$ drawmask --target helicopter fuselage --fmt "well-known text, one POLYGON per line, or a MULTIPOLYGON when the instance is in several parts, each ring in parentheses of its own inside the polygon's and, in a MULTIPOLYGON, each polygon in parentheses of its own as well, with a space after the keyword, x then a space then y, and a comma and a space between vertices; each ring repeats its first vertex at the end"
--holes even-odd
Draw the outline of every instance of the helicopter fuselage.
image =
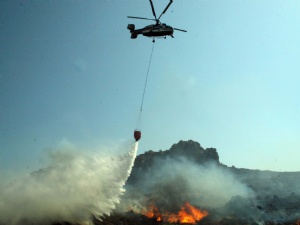
POLYGON ((155 37, 160 37, 162 36, 166 38, 166 36, 171 36, 173 39, 173 34, 174 30, 180 31, 183 32, 187 32, 186 30, 178 29, 179 28, 174 28, 165 24, 166 23, 161 23, 160 20, 161 16, 166 12, 170 6, 172 4, 173 0, 171 0, 160 15, 159 17, 157 17, 155 11, 154 6, 152 0, 149 0, 154 18, 155 19, 151 19, 142 17, 130 16, 126 16, 129 18, 135 19, 152 20, 156 21, 156 24, 148 25, 141 29, 135 29, 135 25, 133 24, 128 24, 127 29, 129 29, 131 34, 131 38, 133 39, 137 38, 138 35, 141 34, 144 36, 151 37, 153 38, 153 43, 155 37))
POLYGON ((151 37, 171 36, 173 36, 174 29, 172 27, 165 24, 154 24, 143 27, 145 28, 138 29, 134 29, 134 25, 133 24, 129 24, 128 27, 131 33, 131 38, 137 38, 138 35, 141 34, 144 36, 151 37))

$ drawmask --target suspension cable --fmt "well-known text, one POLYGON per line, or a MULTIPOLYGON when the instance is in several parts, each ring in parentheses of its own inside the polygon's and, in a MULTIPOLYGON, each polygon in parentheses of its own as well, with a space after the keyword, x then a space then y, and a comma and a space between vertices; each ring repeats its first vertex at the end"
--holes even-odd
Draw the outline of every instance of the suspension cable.
POLYGON ((153 42, 151 53, 150 58, 148 65, 148 69, 147 70, 145 83, 143 92, 141 106, 140 110, 140 114, 139 118, 141 118, 141 114, 143 109, 143 105, 145 93, 148 79, 149 72, 152 58, 154 47, 154 43, 156 42, 153 42))

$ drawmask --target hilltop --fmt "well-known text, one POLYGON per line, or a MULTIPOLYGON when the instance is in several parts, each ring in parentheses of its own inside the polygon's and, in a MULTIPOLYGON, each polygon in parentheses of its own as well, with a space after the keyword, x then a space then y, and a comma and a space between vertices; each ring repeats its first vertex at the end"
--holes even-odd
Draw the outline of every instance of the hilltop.
POLYGON ((294 192, 296 188, 300 193, 300 172, 281 172, 261 170, 253 170, 245 168, 237 168, 234 166, 229 167, 220 162, 218 153, 216 148, 212 148, 212 147, 204 149, 198 142, 192 140, 184 141, 182 140, 177 143, 172 145, 169 150, 162 150, 156 151, 150 150, 137 156, 132 172, 127 182, 130 183, 135 182, 144 178, 145 172, 154 171, 155 167, 160 166, 158 162, 163 162, 167 160, 185 160, 200 165, 213 164, 236 175, 238 179, 245 183, 254 190, 260 192, 260 194, 278 194, 283 193, 287 195, 294 192))
POLYGON ((187 141, 180 141, 176 144, 173 144, 170 149, 164 151, 160 150, 156 152, 152 150, 146 151, 145 153, 141 154, 136 157, 133 169, 131 174, 127 182, 130 183, 137 179, 139 180, 142 178, 146 171, 151 171, 155 166, 159 166, 155 163, 159 161, 172 160, 176 160, 185 159, 195 163, 201 165, 209 163, 213 163, 221 166, 219 160, 219 156, 215 148, 209 148, 205 149, 197 142, 191 140, 187 141))
POLYGON ((208 219, 215 221, 228 217, 242 219, 251 223, 253 219, 267 223, 275 224, 282 223, 290 223, 300 218, 300 172, 281 172, 254 170, 243 168, 229 167, 220 162, 218 153, 215 148, 208 148, 204 149, 198 142, 191 140, 186 141, 180 141, 164 151, 161 150, 157 151, 150 150, 137 156, 132 172, 126 184, 127 191, 121 203, 127 206, 134 201, 139 205, 154 201, 156 206, 163 210, 174 211, 178 210, 184 201, 188 201, 193 203, 197 206, 205 209, 211 213, 208 219))

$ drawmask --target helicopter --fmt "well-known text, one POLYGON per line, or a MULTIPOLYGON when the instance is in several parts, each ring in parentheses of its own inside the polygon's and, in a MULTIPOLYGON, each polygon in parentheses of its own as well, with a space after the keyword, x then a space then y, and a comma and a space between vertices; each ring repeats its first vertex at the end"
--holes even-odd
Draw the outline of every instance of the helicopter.
POLYGON ((151 6, 154 19, 151 19, 142 17, 126 16, 129 18, 136 19, 153 20, 157 23, 146 26, 143 28, 139 29, 135 29, 135 25, 133 24, 128 24, 127 29, 130 30, 131 35, 131 39, 136 39, 139 34, 141 34, 144 36, 151 37, 153 38, 153 42, 155 42, 154 38, 157 37, 162 37, 166 38, 166 36, 170 36, 174 38, 173 34, 174 30, 180 31, 183 32, 187 32, 186 30, 178 29, 179 28, 174 28, 170 26, 160 22, 160 19, 163 14, 167 11, 171 4, 172 4, 173 0, 170 0, 170 1, 164 10, 158 18, 157 18, 152 0, 149 0, 151 6))

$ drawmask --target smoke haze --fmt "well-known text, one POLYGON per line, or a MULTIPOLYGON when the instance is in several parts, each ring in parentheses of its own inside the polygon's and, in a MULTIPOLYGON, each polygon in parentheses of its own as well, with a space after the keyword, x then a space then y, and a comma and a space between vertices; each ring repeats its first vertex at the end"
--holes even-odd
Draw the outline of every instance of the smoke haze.
POLYGON ((130 210, 140 213, 150 212, 156 209, 160 212, 178 213, 186 201, 196 208, 207 211, 208 213, 207 221, 219 221, 225 218, 240 219, 250 224, 262 224, 270 222, 277 224, 285 222, 294 224, 300 217, 299 211, 300 207, 299 184, 300 174, 295 172, 280 172, 264 171, 244 169, 238 169, 234 167, 229 167, 219 162, 218 154, 211 148, 203 150, 199 144, 192 141, 181 141, 177 144, 174 144, 169 150, 156 152, 150 150, 144 154, 137 157, 134 169, 126 185, 126 193, 122 197, 121 204, 117 206, 117 212, 122 212, 130 210))
POLYGON ((92 215, 97 217, 111 212, 120 201, 120 196, 124 191, 123 187, 131 171, 136 155, 138 147, 138 142, 130 146, 126 154, 116 156, 112 155, 101 156, 98 154, 86 153, 78 151, 74 149, 60 149, 49 154, 50 158, 50 165, 46 167, 33 172, 29 175, 15 180, 7 185, 0 187, 0 223, 16 225, 21 224, 49 224, 60 221, 66 221, 74 223, 89 223, 92 215))
POLYGON ((228 171, 226 171, 212 163, 202 165, 198 165, 184 158, 180 158, 178 159, 171 159, 157 160, 150 171, 142 176, 142 180, 137 180, 135 184, 135 188, 130 187, 126 188, 128 190, 122 198, 120 210, 128 210, 128 204, 133 209, 140 211, 148 207, 150 202, 153 201, 158 208, 162 210, 177 212, 186 200, 193 205, 197 206, 203 209, 223 207, 233 196, 239 196, 247 198, 253 195, 252 191, 244 184, 239 181, 233 174, 228 171), (136 187, 142 193, 138 201, 137 201, 136 187), (133 203, 132 196, 135 196, 135 200, 133 203), (145 198, 147 195, 147 201, 145 198))

